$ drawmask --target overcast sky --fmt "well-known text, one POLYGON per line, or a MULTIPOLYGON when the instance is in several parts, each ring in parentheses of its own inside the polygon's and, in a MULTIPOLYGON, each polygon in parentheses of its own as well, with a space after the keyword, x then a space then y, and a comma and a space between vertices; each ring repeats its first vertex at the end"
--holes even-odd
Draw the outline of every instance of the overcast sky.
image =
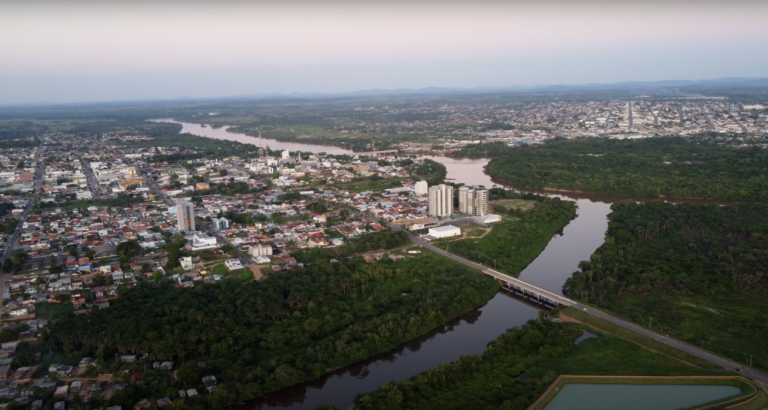
POLYGON ((768 77, 768 1, 506 1, 328 1, 233 2, 130 1, 57 2, 3 0, 0 4, 0 103, 69 102, 157 98, 230 96, 263 93, 340 92, 379 88, 459 87, 589 83, 648 80, 707 79, 722 77, 768 77))

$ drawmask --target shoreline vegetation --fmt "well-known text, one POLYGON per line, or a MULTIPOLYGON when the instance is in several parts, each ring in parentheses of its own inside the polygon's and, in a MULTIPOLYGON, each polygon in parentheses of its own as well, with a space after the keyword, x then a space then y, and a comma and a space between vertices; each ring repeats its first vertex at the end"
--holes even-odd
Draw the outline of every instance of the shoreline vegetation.
POLYGON ((592 255, 591 260, 580 263, 580 270, 567 280, 564 287, 570 297, 609 311, 623 318, 655 329, 678 339, 764 371, 768 368, 768 356, 765 352, 765 341, 768 337, 768 278, 764 273, 768 266, 768 205, 754 204, 721 206, 683 203, 675 204, 657 202, 639 203, 626 201, 613 205, 605 243, 592 255))
POLYGON ((316 380, 331 371, 391 350, 440 326, 448 321, 484 304, 498 291, 499 285, 491 278, 441 256, 426 251, 417 256, 405 255, 394 260, 385 255, 378 263, 368 264, 355 255, 334 265, 322 260, 311 264, 303 271, 275 275, 259 282, 206 285, 189 289, 153 288, 141 285, 133 289, 121 289, 120 297, 109 309, 68 316, 55 323, 42 344, 73 358, 92 356, 107 363, 124 354, 147 353, 150 360, 174 360, 182 362, 176 382, 166 372, 152 372, 153 383, 133 384, 103 403, 131 405, 143 398, 158 399, 179 388, 203 387, 199 377, 213 374, 221 381, 217 391, 200 400, 184 403, 185 408, 222 408, 244 400, 253 399, 302 382, 316 380), (202 370, 197 363, 203 359, 208 367, 202 370))
POLYGON ((556 189, 588 194, 637 196, 661 198, 668 197, 737 200, 768 200, 768 177, 764 174, 768 166, 768 153, 756 148, 728 148, 694 143, 678 138, 650 138, 641 140, 614 140, 596 139, 574 140, 552 140, 540 145, 509 148, 500 147, 498 152, 486 167, 487 173, 494 179, 511 185, 551 190, 556 189))

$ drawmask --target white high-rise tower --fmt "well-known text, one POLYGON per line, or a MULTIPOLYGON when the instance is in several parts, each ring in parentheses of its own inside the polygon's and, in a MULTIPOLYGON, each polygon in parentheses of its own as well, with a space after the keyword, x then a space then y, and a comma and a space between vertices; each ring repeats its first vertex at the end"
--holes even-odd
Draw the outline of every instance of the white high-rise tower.
POLYGON ((441 184, 435 186, 429 187, 429 213, 431 216, 442 217, 451 216, 453 213, 453 187, 449 185, 441 184))
POLYGON ((463 186, 459 188, 459 212, 471 215, 484 215, 488 213, 488 190, 484 188, 471 186, 463 186))
POLYGON ((195 224, 194 209, 194 204, 186 199, 176 199, 177 218, 177 222, 179 231, 192 232, 196 230, 195 224))

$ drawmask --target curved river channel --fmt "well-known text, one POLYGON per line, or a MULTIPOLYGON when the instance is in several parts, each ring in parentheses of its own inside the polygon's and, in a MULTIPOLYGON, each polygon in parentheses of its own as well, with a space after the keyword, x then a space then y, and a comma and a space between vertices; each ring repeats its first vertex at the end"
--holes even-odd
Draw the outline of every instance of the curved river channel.
MULTIPOLYGON (((373 391, 392 380, 403 380, 441 364, 458 360, 462 354, 481 354, 486 345, 510 328, 521 325, 537 316, 537 309, 501 290, 487 304, 453 320, 424 336, 401 345, 398 349, 343 368, 326 375, 319 380, 283 389, 267 397, 244 404, 238 409, 314 409, 317 405, 330 404, 343 409, 352 405, 357 394, 373 391)), ((551 291, 560 292, 566 279, 577 270, 580 261, 587 260, 603 242, 608 223, 607 216, 610 212, 610 198, 558 195, 562 198, 576 201, 578 205, 577 217, 566 226, 561 234, 554 237, 543 251, 520 275, 521 279, 551 291)), ((429 156, 447 166, 447 179, 460 183, 490 187, 495 184, 483 170, 489 159, 464 159, 429 156)), ((227 132, 225 127, 216 129, 164 119, 155 121, 174 122, 182 124, 184 132, 212 138, 258 144, 258 139, 247 135, 227 132)), ((284 149, 335 154, 353 153, 346 149, 328 146, 282 142, 264 139, 271 149, 284 149)))

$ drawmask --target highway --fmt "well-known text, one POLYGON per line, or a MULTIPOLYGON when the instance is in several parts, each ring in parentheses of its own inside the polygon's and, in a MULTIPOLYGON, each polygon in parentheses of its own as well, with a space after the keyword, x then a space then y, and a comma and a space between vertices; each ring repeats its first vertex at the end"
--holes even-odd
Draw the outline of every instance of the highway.
MULTIPOLYGON (((570 306, 584 311, 592 315, 633 331, 655 339, 662 343, 674 347, 687 353, 705 360, 729 370, 737 370, 742 374, 753 379, 768 390, 768 374, 752 369, 740 364, 713 354, 707 351, 667 337, 651 330, 626 321, 589 306, 576 303, 570 306)), ((406 231, 412 241, 421 246, 448 257, 453 260, 481 271, 492 276, 497 277, 496 272, 476 263, 446 252, 430 244, 426 241, 406 231)), ((397 231, 403 229, 399 227, 391 225, 390 228, 397 231)))

